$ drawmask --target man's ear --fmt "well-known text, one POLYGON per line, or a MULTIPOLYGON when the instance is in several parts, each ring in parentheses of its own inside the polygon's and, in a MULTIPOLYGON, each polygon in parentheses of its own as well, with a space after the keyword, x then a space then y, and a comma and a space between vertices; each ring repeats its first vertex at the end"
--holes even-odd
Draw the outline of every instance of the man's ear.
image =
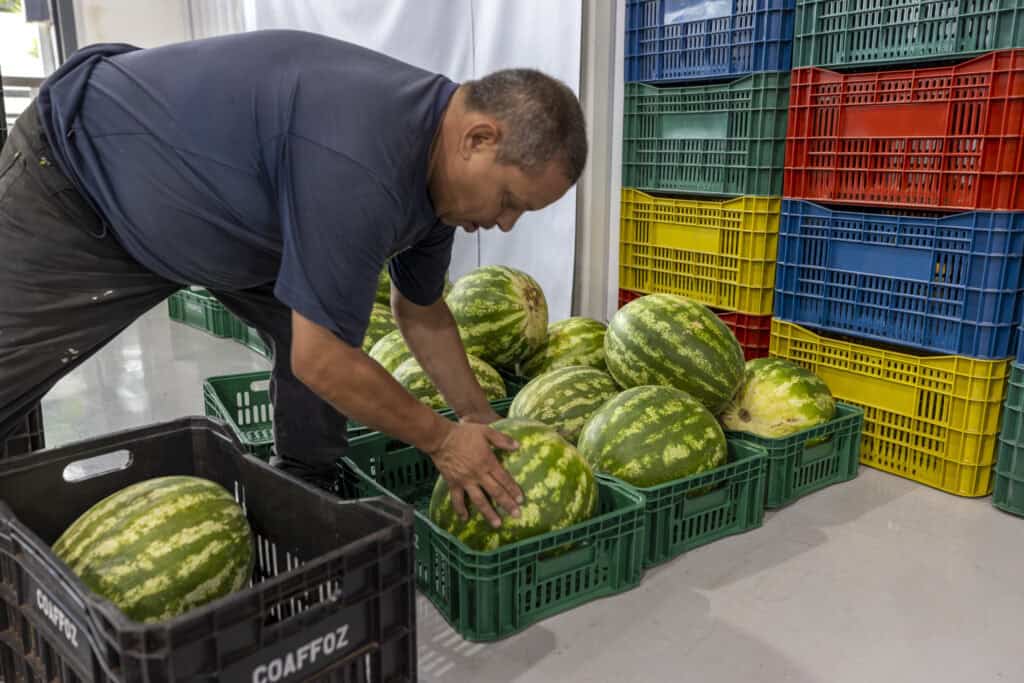
POLYGON ((472 155, 478 153, 495 153, 501 139, 501 131, 499 125, 491 119, 481 119, 474 122, 466 131, 462 138, 460 149, 460 154, 467 159, 472 155))

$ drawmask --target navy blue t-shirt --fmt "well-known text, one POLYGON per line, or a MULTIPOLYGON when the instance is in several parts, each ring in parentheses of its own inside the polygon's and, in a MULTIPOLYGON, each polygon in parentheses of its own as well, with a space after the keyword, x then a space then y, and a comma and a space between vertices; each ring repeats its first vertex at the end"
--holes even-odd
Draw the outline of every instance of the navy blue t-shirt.
POLYGON ((391 256, 390 273, 402 295, 423 306, 439 299, 450 260, 454 229, 438 221, 426 185, 430 148, 445 108, 457 85, 449 80, 361 47, 315 34, 293 31, 260 31, 144 50, 121 44, 91 46, 74 55, 41 89, 37 107, 60 165, 94 205, 129 253, 147 268, 174 282, 232 291, 275 282, 275 295, 285 304, 357 347, 362 342, 373 301, 379 271, 391 256))

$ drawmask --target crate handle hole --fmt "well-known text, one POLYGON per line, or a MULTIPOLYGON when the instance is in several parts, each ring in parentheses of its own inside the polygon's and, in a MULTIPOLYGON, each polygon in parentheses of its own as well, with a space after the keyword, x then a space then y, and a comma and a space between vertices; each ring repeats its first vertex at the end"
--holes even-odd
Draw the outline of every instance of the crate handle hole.
POLYGON ((101 455, 76 461, 67 465, 63 471, 63 477, 66 482, 75 483, 103 476, 124 470, 131 466, 133 459, 131 453, 126 450, 120 450, 101 455))
POLYGON ((269 392, 270 380, 266 379, 264 380, 259 380, 253 381, 250 385, 250 391, 254 393, 264 393, 269 392))

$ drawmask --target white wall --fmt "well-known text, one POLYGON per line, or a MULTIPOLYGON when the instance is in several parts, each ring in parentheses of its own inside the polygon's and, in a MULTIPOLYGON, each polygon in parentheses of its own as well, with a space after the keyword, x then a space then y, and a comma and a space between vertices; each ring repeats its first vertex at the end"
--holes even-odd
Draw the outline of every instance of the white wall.
POLYGON ((92 43, 109 42, 123 42, 143 47, 150 47, 187 40, 191 38, 188 16, 188 3, 183 0, 74 0, 76 25, 79 46, 83 47, 92 43))

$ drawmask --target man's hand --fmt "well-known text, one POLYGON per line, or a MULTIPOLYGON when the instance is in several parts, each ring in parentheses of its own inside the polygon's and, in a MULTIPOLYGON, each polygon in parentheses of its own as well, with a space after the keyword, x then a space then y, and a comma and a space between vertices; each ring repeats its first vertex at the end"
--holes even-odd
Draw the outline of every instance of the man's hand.
POLYGON ((447 483, 455 512, 464 522, 469 516, 465 501, 467 494, 474 505, 494 528, 500 527, 501 519, 492 506, 487 497, 514 517, 519 517, 519 503, 523 503, 523 496, 519 486, 494 455, 491 449, 492 445, 503 450, 514 450, 519 447, 515 441, 502 433, 483 425, 465 422, 452 424, 439 448, 428 454, 447 483))

